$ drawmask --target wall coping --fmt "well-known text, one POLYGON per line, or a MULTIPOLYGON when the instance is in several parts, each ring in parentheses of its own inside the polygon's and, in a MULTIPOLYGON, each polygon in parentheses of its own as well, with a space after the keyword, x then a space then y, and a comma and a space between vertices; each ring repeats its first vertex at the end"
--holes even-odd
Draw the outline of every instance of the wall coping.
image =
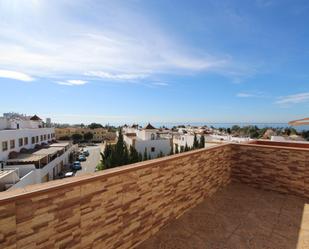
POLYGON ((93 181, 107 178, 113 176, 145 168, 152 167, 161 163, 172 161, 192 155, 198 154, 205 151, 211 151, 223 147, 228 147, 232 144, 227 143, 226 144, 222 144, 211 147, 194 150, 164 157, 150 160, 146 161, 105 170, 101 172, 89 173, 81 176, 77 176, 70 178, 63 179, 50 181, 45 183, 36 184, 27 186, 23 188, 5 191, 0 193, 0 204, 13 201, 27 197, 33 196, 46 193, 60 189, 66 188, 88 183, 93 181))
POLYGON ((309 153, 309 148, 301 147, 287 146, 286 145, 291 144, 289 143, 284 143, 287 144, 284 146, 282 146, 278 145, 278 142, 268 141, 269 144, 272 143, 273 143, 273 145, 269 145, 263 144, 248 142, 250 143, 237 143, 239 144, 234 143, 233 145, 243 146, 250 147, 256 147, 274 149, 283 149, 287 150, 304 151, 308 151, 309 153))

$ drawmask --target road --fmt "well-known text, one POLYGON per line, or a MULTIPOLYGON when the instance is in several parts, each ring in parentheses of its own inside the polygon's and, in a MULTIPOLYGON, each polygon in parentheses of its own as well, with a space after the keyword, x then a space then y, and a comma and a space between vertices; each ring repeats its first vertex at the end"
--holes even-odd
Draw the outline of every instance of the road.
POLYGON ((99 145, 97 146, 93 146, 85 147, 84 150, 88 150, 89 152, 89 156, 88 156, 86 161, 85 162, 81 162, 82 168, 82 170, 77 171, 75 175, 82 175, 86 173, 94 173, 97 165, 101 159, 100 155, 101 147, 103 146, 99 145))

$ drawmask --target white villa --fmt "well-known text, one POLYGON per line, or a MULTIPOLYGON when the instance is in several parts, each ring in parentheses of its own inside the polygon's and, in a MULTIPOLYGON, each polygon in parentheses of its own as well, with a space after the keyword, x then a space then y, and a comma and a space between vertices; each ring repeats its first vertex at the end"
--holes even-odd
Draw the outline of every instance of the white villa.
POLYGON ((55 133, 54 128, 47 128, 39 117, 35 115, 31 117, 14 113, 8 113, 0 117, 0 191, 22 187, 33 184, 44 182, 55 179, 63 169, 64 165, 69 162, 69 157, 74 148, 70 143, 53 143, 55 139, 55 133))
POLYGON ((139 153, 143 154, 146 148, 148 154, 153 158, 157 157, 161 152, 165 155, 169 154, 171 150, 171 140, 165 137, 160 136, 159 130, 154 127, 149 123, 146 127, 142 128, 136 125, 129 127, 124 125, 123 130, 124 141, 128 147, 133 146, 139 153))

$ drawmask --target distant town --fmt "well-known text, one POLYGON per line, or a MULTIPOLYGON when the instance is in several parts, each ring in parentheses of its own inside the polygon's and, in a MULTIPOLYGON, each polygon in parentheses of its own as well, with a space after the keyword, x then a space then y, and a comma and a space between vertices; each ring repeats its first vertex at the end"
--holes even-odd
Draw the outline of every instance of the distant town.
POLYGON ((70 124, 54 124, 50 118, 43 120, 37 115, 27 115, 16 113, 4 113, 0 120, 0 162, 1 166, 0 177, 0 191, 10 190, 48 181, 87 174, 116 167, 199 149, 213 147, 225 143, 249 143, 256 140, 268 140, 280 142, 292 142, 305 143, 309 141, 309 130, 304 130, 300 132, 292 127, 279 128, 271 127, 259 128, 253 125, 240 126, 236 125, 227 128, 208 126, 179 125, 168 128, 164 126, 156 127, 149 122, 145 127, 137 124, 125 124, 121 126, 104 125, 97 123, 68 125, 70 124))

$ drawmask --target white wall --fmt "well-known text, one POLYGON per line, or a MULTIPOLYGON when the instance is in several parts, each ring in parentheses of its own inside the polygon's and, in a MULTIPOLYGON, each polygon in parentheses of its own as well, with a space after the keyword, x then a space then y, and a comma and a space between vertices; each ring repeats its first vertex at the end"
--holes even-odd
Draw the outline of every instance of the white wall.
POLYGON ((28 170, 27 174, 25 174, 22 178, 21 177, 19 182, 12 186, 9 190, 23 187, 34 184, 42 183, 42 179, 45 175, 49 174, 49 180, 53 180, 53 169, 60 166, 60 165, 62 161, 64 165, 69 163, 69 157, 70 153, 74 150, 77 149, 77 145, 75 145, 70 148, 63 154, 59 157, 56 158, 51 162, 45 166, 41 169, 36 169, 34 165, 13 165, 9 167, 15 168, 19 168, 19 171, 26 170, 28 170), (24 170, 23 166, 25 166, 24 170))
POLYGON ((133 146, 133 139, 132 138, 125 135, 123 136, 124 140, 124 141, 128 147, 133 146))
POLYGON ((5 118, 0 117, 0 130, 2 130, 8 128, 8 120, 5 118))
POLYGON ((135 147, 138 152, 143 154, 145 150, 146 147, 147 149, 148 156, 150 154, 152 158, 155 158, 162 150, 162 154, 163 152, 165 156, 169 154, 171 149, 170 140, 166 139, 161 139, 159 140, 136 140, 135 145, 135 147), (151 148, 153 147, 155 148, 155 152, 151 152, 151 148))
POLYGON ((27 129, 5 130, 0 130, 0 161, 4 161, 8 159, 8 156, 11 151, 14 151, 19 152, 21 148, 31 149, 35 147, 36 144, 40 144, 43 142, 47 143, 47 142, 52 140, 53 138, 48 139, 48 134, 51 134, 50 135, 55 133, 54 128, 39 128, 37 129, 27 129), (28 143, 27 145, 19 146, 19 138, 23 138, 28 137, 28 143), (8 150, 4 151, 3 152, 2 144, 3 140, 8 142, 8 150), (31 142, 32 137, 37 137, 35 136, 39 136, 39 142, 37 143, 32 144, 32 140, 31 142), (10 140, 15 140, 15 148, 11 149, 10 146, 10 140), (46 139, 40 140, 41 136, 42 135, 46 135, 46 139))
POLYGON ((205 138, 206 142, 210 142, 215 141, 213 142, 220 141, 226 141, 239 143, 248 141, 251 139, 248 137, 234 137, 230 135, 207 135, 209 136, 205 136, 205 138))
MULTIPOLYGON (((186 143, 188 147, 193 147, 194 137, 194 135, 190 134, 184 134, 182 135, 175 135, 173 139, 173 143, 174 149, 175 151, 175 144, 179 145, 178 146, 178 150, 180 151, 181 146, 185 147, 186 143)), ((198 142, 200 138, 200 137, 198 134, 197 136, 198 142)))

